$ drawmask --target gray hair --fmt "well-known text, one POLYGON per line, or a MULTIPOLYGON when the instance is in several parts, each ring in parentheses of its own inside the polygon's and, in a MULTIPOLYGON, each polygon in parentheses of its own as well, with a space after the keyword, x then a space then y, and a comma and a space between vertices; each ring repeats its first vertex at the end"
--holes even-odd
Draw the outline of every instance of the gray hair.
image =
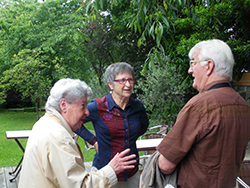
POLYGON ((47 100, 45 107, 46 110, 51 107, 52 107, 58 111, 59 112, 61 111, 60 106, 60 102, 63 97, 67 102, 71 104, 77 102, 84 96, 88 98, 92 96, 92 94, 93 94, 91 89, 85 82, 78 79, 74 79, 66 78, 67 79, 62 79, 56 82, 55 84, 50 91, 50 95, 47 100))
MULTIPOLYGON (((234 58, 232 52, 230 48, 226 43, 221 40, 217 39, 213 39, 213 40, 202 41, 198 43, 190 50, 189 54, 189 58, 191 59, 193 55, 193 54, 197 52, 197 50, 200 50, 200 53, 198 57, 201 60, 205 60, 209 59, 213 60, 214 64, 215 65, 214 70, 219 76, 228 78, 230 82, 231 81, 232 81, 233 68, 234 64, 234 58)), ((203 66, 208 62, 200 62, 201 66, 203 66)))
POLYGON ((105 72, 104 79, 106 84, 107 82, 108 84, 108 80, 113 86, 114 84, 114 80, 116 75, 120 73, 128 72, 132 74, 133 78, 134 76, 134 72, 133 67, 129 64, 125 62, 119 62, 112 64, 108 66, 105 72))

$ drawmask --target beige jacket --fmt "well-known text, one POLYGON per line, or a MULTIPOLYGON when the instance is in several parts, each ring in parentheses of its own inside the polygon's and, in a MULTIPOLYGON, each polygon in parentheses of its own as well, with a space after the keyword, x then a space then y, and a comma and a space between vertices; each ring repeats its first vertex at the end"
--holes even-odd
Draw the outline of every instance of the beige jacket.
POLYGON ((87 188, 109 188, 117 183, 117 178, 113 169, 108 165, 96 172, 87 172, 85 169, 84 164, 77 146, 75 140, 73 139, 74 135, 70 127, 58 112, 53 109, 49 109, 46 113, 33 127, 32 132, 28 140, 25 152, 19 183, 19 188, 78 188, 82 187, 87 188))

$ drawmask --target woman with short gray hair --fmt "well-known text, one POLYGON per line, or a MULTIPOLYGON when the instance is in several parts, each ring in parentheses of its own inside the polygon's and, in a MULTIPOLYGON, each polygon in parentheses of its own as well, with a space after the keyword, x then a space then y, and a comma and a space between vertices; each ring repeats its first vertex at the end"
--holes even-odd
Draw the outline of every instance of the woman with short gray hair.
POLYGON ((91 144, 94 145, 97 152, 95 155, 93 162, 93 169, 100 169, 104 167, 116 153, 128 148, 131 150, 130 154, 135 154, 137 161, 135 164, 135 168, 125 171, 118 175, 118 183, 115 188, 122 188, 129 187, 138 188, 140 175, 138 170, 139 156, 136 146, 136 141, 138 137, 146 132, 149 123, 145 108, 140 101, 131 97, 134 87, 135 78, 134 77, 134 70, 130 64, 123 62, 119 62, 109 65, 107 69, 106 69, 104 78, 111 91, 109 94, 100 99, 95 98, 89 103, 87 107, 90 113, 89 117, 84 120, 85 123, 91 121, 95 130, 96 136, 86 129, 84 125, 75 132, 91 144))
POLYGON ((114 158, 105 166, 96 172, 87 172, 85 169, 82 153, 77 143, 75 133, 73 132, 81 127, 84 120, 89 114, 87 107, 87 98, 92 95, 92 91, 88 85, 84 82, 76 79, 62 79, 57 82, 51 90, 46 105, 46 114, 36 122, 29 137, 25 151, 21 174, 18 188, 82 188, 109 188, 114 186, 117 182, 117 175, 125 170, 132 169, 136 160, 132 160, 136 155, 128 155, 130 149, 115 154, 114 158))
POLYGON ((115 76, 120 73, 123 72, 127 72, 131 73, 131 74, 134 79, 134 71, 132 66, 127 63, 123 62, 118 63, 112 64, 109 66, 108 67, 105 72, 104 78, 105 82, 106 83, 110 82, 113 85, 114 84, 115 76))

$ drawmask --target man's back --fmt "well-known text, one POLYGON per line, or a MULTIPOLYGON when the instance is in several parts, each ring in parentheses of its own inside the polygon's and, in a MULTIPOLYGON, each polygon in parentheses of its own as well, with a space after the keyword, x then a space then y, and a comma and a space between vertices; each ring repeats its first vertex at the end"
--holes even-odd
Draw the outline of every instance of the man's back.
POLYGON ((164 140, 159 146, 158 149, 171 163, 180 164, 180 169, 178 181, 178 184, 185 188, 192 187, 234 187, 237 174, 242 160, 243 160, 246 146, 250 137, 250 108, 246 101, 231 88, 226 87, 205 91, 218 82, 216 82, 209 84, 196 96, 189 101, 179 113, 175 126, 168 134, 164 140), (171 143, 170 140, 174 140, 176 141, 171 143))

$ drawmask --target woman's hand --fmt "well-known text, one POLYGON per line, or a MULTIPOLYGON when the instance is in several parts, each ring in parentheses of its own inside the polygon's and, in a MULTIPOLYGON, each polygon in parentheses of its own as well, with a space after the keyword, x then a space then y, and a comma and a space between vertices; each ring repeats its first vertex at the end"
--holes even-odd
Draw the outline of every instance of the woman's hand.
POLYGON ((137 156, 134 154, 128 156, 124 156, 130 152, 130 149, 127 149, 121 152, 122 153, 117 153, 114 157, 109 163, 108 165, 112 167, 116 174, 118 174, 126 170, 127 169, 133 169, 134 167, 134 165, 131 165, 137 162, 136 161, 134 158, 137 156), (133 159, 135 160, 132 160, 133 159))

